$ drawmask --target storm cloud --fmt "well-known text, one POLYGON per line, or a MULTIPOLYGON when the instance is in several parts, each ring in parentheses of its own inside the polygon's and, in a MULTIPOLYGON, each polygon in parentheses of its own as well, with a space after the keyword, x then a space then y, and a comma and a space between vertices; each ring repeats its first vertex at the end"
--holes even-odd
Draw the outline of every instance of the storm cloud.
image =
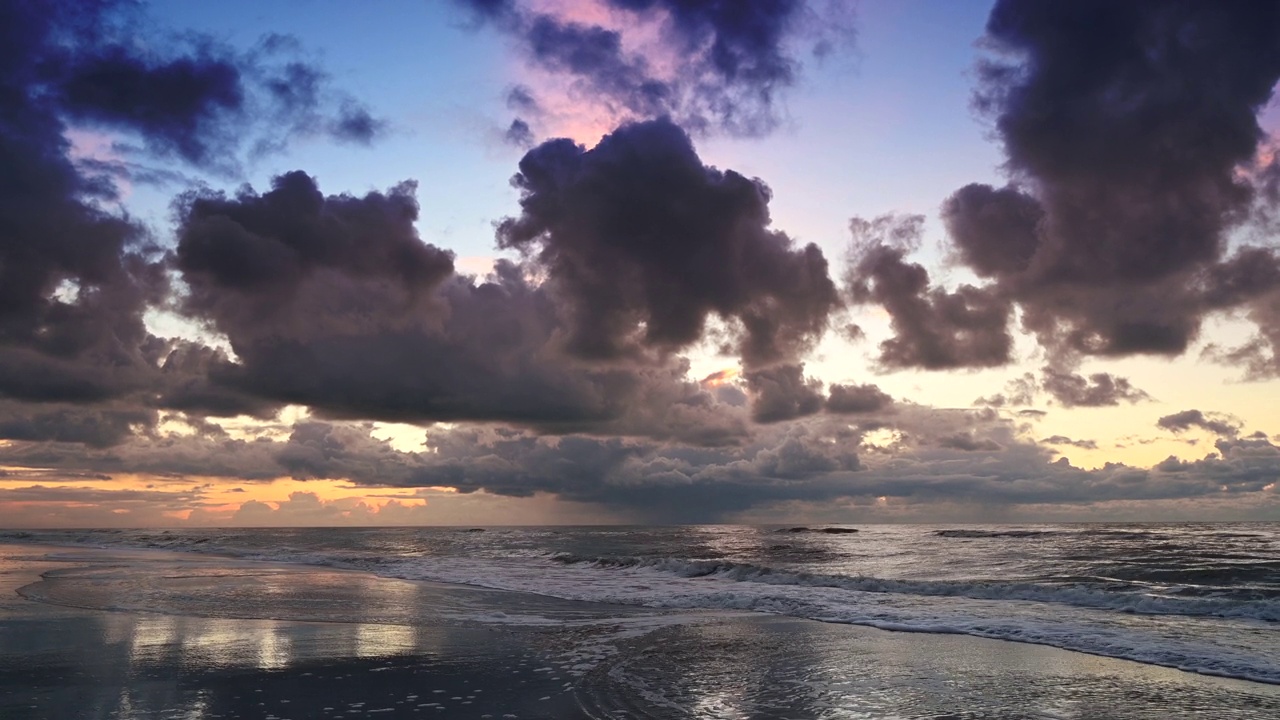
MULTIPOLYGON (((146 427, 155 415, 149 408, 179 407, 231 414, 267 412, 270 404, 211 388, 204 375, 209 363, 195 360, 204 353, 183 342, 151 336, 142 319, 147 309, 164 306, 172 294, 163 249, 149 229, 111 205, 120 199, 116 179, 142 164, 134 160, 94 163, 74 157, 70 131, 123 133, 113 146, 133 159, 181 162, 204 171, 225 172, 248 143, 281 142, 290 133, 315 132, 327 121, 324 73, 299 61, 284 61, 292 47, 288 39, 270 35, 253 52, 237 54, 195 34, 137 44, 131 34, 146 22, 130 3, 7 3, 0 7, 0 153, 5 159, 0 183, 0 395, 15 402, 4 432, 13 437, 79 438, 93 446, 118 442, 129 427, 146 427), (263 114, 289 114, 290 122, 261 137, 263 114), (68 409, 67 404, 107 404, 95 410, 68 409), (58 417, 67 422, 64 431, 53 427, 58 417)), ((352 100, 339 111, 343 134, 360 134, 362 108, 352 100)), ((181 175, 162 168, 154 171, 168 180, 181 175)))
POLYGON ((1249 220, 1258 193, 1249 173, 1265 135, 1256 118, 1280 76, 1280 8, 1272 3, 1059 2, 1000 0, 990 14, 985 41, 992 54, 978 66, 977 110, 991 118, 1006 153, 1010 185, 1000 188, 975 183, 960 189, 945 202, 942 215, 962 261, 992 283, 988 290, 1019 304, 1024 327, 1060 358, 1075 355, 1181 354, 1197 337, 1205 313, 1250 303, 1280 285, 1275 251, 1255 246, 1228 252, 1227 234, 1249 220))
POLYGON ((666 354, 689 347, 702 337, 712 316, 734 324, 738 354, 749 368, 793 360, 819 340, 840 300, 821 249, 812 244, 800 247, 784 233, 770 228, 769 191, 764 182, 702 164, 687 134, 668 119, 624 125, 589 150, 568 140, 553 140, 533 149, 522 160, 514 183, 521 191, 521 215, 503 221, 498 230, 499 246, 524 251, 544 272, 567 328, 565 347, 571 355, 588 360, 619 361, 654 352, 666 354))

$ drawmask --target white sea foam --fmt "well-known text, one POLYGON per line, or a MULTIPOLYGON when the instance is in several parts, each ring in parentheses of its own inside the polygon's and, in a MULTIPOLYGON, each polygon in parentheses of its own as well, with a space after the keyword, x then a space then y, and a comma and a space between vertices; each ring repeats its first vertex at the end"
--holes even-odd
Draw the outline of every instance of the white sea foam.
POLYGON ((839 584, 803 583, 796 578, 781 582, 762 581, 733 572, 710 572, 691 576, 670 571, 680 563, 665 562, 620 564, 605 568, 596 563, 508 561, 455 558, 424 558, 377 564, 375 571, 389 576, 456 583, 533 593, 565 599, 636 605, 657 608, 751 611, 807 618, 827 622, 863 625, 896 631, 950 633, 1037 644, 1176 668, 1194 672, 1280 684, 1280 660, 1249 644, 1249 634, 1274 631, 1269 625, 1250 618, 1164 617, 1145 619, 1141 615, 1017 598, 1006 592, 992 597, 970 597, 958 592, 945 595, 891 591, 872 579, 873 590, 839 584))
POLYGON ((1023 582, 921 581, 794 572, 746 564, 714 561, 695 561, 670 558, 585 558, 560 554, 551 557, 555 562, 607 570, 634 568, 649 569, 682 577, 713 577, 726 580, 766 584, 841 588, 852 591, 979 599, 1032 601, 1100 608, 1129 613, 1251 618, 1271 622, 1280 622, 1280 599, 1241 600, 1236 598, 1182 597, 1142 593, 1120 593, 1078 584, 1049 585, 1023 582))
MULTIPOLYGON (((150 547, 361 570, 388 577, 458 583, 570 599, 671 609, 762 612, 903 631, 955 633, 1040 644, 1212 674, 1280 684, 1280 648, 1276 632, 1280 614, 1273 526, 1250 526, 1225 532, 1214 526, 1150 528, 1059 528, 1051 529, 867 529, 855 535, 787 534, 755 529, 523 530, 468 534, 439 530, 394 535, 288 534, 284 531, 213 531, 206 537, 193 533, 50 532, 9 539, 129 547, 150 547), (1216 572, 1222 578, 1199 583, 1189 579, 1216 572), (601 555, 569 554, 563 549, 572 548, 601 555), (386 536, 396 542, 377 545, 386 536)), ((463 619, 475 622, 537 625, 565 623, 565 617, 462 609, 463 619)), ((603 646, 582 654, 585 667, 609 651, 603 646)), ((653 618, 645 618, 620 633, 652 630, 653 618)))

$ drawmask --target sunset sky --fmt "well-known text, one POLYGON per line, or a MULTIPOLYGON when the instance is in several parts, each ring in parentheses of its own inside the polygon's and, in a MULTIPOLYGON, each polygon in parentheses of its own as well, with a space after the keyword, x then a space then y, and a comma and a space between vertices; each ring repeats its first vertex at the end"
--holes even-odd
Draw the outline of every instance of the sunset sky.
POLYGON ((407 0, 366 4, 305 0, 104 2, 0 2, 0 527, 701 522, 992 522, 1280 518, 1280 165, 1275 159, 1273 89, 1280 78, 1280 5, 1258 2, 791 0, 407 0))

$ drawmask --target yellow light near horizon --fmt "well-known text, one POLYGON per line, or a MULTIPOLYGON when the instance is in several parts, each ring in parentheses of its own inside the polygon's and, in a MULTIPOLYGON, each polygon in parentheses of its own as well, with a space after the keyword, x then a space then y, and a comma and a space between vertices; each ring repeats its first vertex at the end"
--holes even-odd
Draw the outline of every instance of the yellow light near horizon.
POLYGON ((314 495, 321 503, 360 504, 379 510, 394 502, 406 508, 428 505, 427 493, 457 492, 450 488, 416 488, 361 486, 342 479, 302 480, 287 478, 253 482, 217 477, 190 477, 176 478, 139 475, 119 475, 104 479, 51 476, 47 470, 11 466, 2 468, 10 476, 0 478, 0 526, 10 518, 18 519, 23 511, 35 508, 55 509, 98 510, 105 517, 131 514, 131 508, 151 510, 150 521, 138 521, 147 524, 164 524, 163 519, 187 522, 199 511, 202 525, 231 521, 244 504, 255 501, 277 510, 296 493, 314 495), (29 495, 34 491, 54 491, 46 498, 6 499, 8 494, 22 492, 29 495), (95 501, 87 501, 75 497, 79 493, 92 493, 95 501), (136 492, 154 493, 139 499, 136 492))

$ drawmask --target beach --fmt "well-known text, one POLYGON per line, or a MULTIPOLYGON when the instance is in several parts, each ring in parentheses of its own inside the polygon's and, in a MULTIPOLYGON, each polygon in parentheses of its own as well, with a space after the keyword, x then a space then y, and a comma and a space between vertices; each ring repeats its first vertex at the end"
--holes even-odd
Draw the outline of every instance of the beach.
POLYGON ((496 718, 1265 718, 1280 716, 1280 686, 1211 676, 1041 646, 948 634, 897 632, 752 612, 666 610, 566 600, 508 591, 381 577, 363 572, 162 551, 79 548, 0 544, 0 717, 9 718, 496 718))

